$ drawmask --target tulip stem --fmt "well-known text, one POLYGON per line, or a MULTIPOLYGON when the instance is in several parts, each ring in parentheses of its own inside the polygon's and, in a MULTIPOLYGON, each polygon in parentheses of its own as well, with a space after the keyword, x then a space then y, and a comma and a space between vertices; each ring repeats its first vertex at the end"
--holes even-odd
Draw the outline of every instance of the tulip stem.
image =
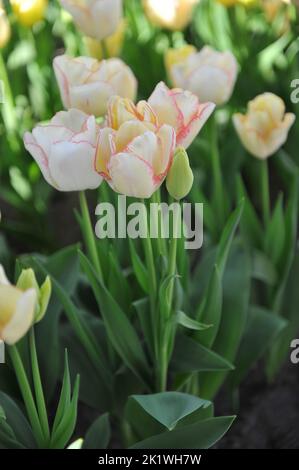
POLYGON ((101 39, 101 45, 103 57, 104 60, 107 60, 109 57, 109 53, 106 41, 104 38, 102 41, 101 39))
POLYGON ((36 349, 35 335, 34 331, 34 327, 32 327, 29 334, 29 341, 31 360, 32 371, 34 387, 35 391, 35 395, 40 422, 44 433, 45 441, 49 443, 50 439, 50 432, 48 419, 46 406, 42 384, 41 379, 38 361, 36 349))
POLYGON ((35 437, 38 445, 41 448, 43 448, 45 444, 44 437, 41 425, 39 419, 35 403, 33 397, 29 382, 25 371, 23 363, 16 345, 14 345, 9 348, 10 357, 16 374, 17 379, 27 412, 32 428, 35 437))
POLYGON ((261 175, 262 183, 261 181, 262 201, 262 205, 263 215, 265 227, 267 227, 268 224, 270 219, 270 198, 269 181, 269 177, 268 164, 267 160, 265 160, 261 162, 262 167, 261 170, 261 175))
POLYGON ((4 89, 2 90, 4 95, 3 98, 3 106, 0 101, 4 123, 7 131, 14 133, 16 130, 17 123, 15 113, 13 93, 12 92, 8 75, 6 67, 1 51, 0 52, 0 80, 2 80, 3 85, 4 89))
POLYGON ((164 392, 167 388, 167 380, 169 359, 172 351, 171 351, 174 340, 173 336, 175 333, 171 317, 172 313, 174 296, 175 278, 177 270, 177 252, 179 232, 181 219, 181 211, 175 209, 173 213, 173 234, 170 246, 168 269, 169 285, 167 299, 167 308, 166 312, 160 312, 162 322, 160 336, 160 374, 159 391, 164 392))
POLYGON ((79 198, 80 204, 83 223, 83 233, 89 257, 101 281, 103 281, 103 274, 100 261, 98 252, 94 233, 92 225, 88 206, 85 192, 81 191, 79 194, 79 198))
POLYGON ((149 274, 149 294, 151 310, 151 319, 153 340, 154 346, 154 354, 155 358, 158 358, 158 352, 157 329, 157 317, 156 310, 157 288, 157 278, 155 265, 154 260, 153 249, 151 241, 149 234, 149 229, 147 208, 146 204, 144 200, 142 200, 144 207, 144 223, 146 227, 147 235, 143 240, 143 244, 146 262, 147 269, 149 274))
POLYGON ((219 219, 219 223, 223 224, 224 220, 223 215, 223 206, 224 202, 223 185, 222 176, 219 151, 218 140, 217 123, 214 114, 210 119, 210 125, 211 153, 212 169, 214 186, 213 191, 213 199, 215 203, 216 215, 219 219))

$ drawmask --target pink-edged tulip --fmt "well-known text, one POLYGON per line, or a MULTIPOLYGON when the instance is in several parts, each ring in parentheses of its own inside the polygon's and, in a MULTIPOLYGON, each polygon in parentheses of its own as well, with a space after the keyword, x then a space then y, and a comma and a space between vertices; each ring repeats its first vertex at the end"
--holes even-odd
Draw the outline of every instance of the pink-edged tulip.
POLYGON ((31 154, 39 166, 47 182, 59 191, 78 191, 97 188, 101 184, 102 179, 96 171, 94 166, 96 146, 98 135, 98 127, 94 116, 89 116, 78 110, 72 109, 67 112, 60 112, 46 125, 38 125, 31 133, 27 132, 24 137, 24 143, 26 148, 31 154))
POLYGON ((188 91, 180 89, 170 89, 161 81, 157 86, 148 101, 148 103, 157 116, 159 122, 170 125, 176 130, 176 140, 177 146, 181 146, 187 149, 198 134, 214 110, 216 106, 211 102, 204 103, 200 103, 198 97, 188 91))
POLYGON ((100 62, 95 59, 87 57, 81 57, 73 58, 66 55, 62 55, 55 58, 53 64, 63 104, 66 109, 76 108, 89 114, 92 114, 98 117, 104 115, 107 110, 107 105, 110 97, 116 95, 134 100, 137 92, 137 81, 132 71, 122 60, 115 58, 100 62))

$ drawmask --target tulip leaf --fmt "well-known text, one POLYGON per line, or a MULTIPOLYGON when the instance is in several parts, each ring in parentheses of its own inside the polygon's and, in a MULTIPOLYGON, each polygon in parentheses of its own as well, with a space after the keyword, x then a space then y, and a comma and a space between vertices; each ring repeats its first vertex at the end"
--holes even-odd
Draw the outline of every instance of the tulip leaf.
POLYGON ((211 347, 217 335, 221 319, 222 305, 222 299, 223 295, 222 290, 222 283, 217 265, 214 268, 209 284, 207 288, 207 292, 202 301, 200 305, 200 309, 198 315, 199 320, 205 324, 211 324, 212 328, 207 332, 199 332, 194 335, 194 339, 198 341, 204 346, 211 347))
POLYGON ((165 392, 148 395, 132 395, 131 399, 136 401, 143 410, 153 418, 169 430, 173 430, 175 428, 179 421, 196 411, 200 408, 210 406, 210 402, 188 394, 177 392, 165 392))
POLYGON ((214 325, 210 325, 203 323, 199 322, 188 316, 183 312, 181 311, 177 311, 176 314, 176 320, 177 324, 178 324, 186 328, 186 329, 198 331, 204 331, 212 327, 214 325))
POLYGON ((216 260, 216 265, 218 266, 220 278, 222 279, 227 261, 234 236, 240 221, 243 212, 244 206, 244 199, 243 199, 229 218, 225 227, 223 231, 217 251, 216 260))
MULTIPOLYGON (((11 444, 15 443, 19 447, 24 447, 30 449, 36 449, 36 443, 30 426, 27 420, 20 409, 12 399, 7 395, 0 390, 0 406, 2 411, 2 420, 4 419, 3 414, 5 414, 5 420, 7 424, 5 427, 8 432, 7 426, 12 430, 13 436, 9 430, 10 437, 8 435, 11 444)), ((0 438, 0 444, 1 442, 1 436, 0 438)), ((2 431, 3 433, 3 426, 2 431)))
POLYGON ((272 218, 267 228, 265 238, 265 251, 275 265, 278 265, 282 255, 284 249, 285 241, 285 229, 283 207, 283 198, 281 194, 277 201, 273 214, 272 218))
POLYGON ((148 386, 149 371, 148 364, 138 336, 135 330, 129 321, 126 315, 119 306, 98 278, 90 262, 82 252, 79 253, 82 268, 90 282, 97 302, 101 312, 108 336, 114 348, 127 366, 148 386))
POLYGON ((111 436, 111 431, 109 418, 109 414, 107 413, 98 418, 91 426, 87 432, 83 444, 82 449, 107 449, 111 436))
MULTIPOLYGON (((247 323, 251 280, 251 267, 250 258, 248 253, 239 242, 235 242, 229 260, 225 273, 223 283, 223 307, 220 328, 213 346, 213 351, 226 360, 234 363, 237 352, 247 323)), ((216 373, 206 373, 200 374, 199 380, 202 398, 212 399, 227 376, 227 371, 216 373)))
POLYGON ((229 381, 230 386, 233 388, 237 387, 246 375, 250 369, 263 355, 278 335, 284 330, 287 325, 287 321, 269 311, 257 306, 254 306, 250 308, 249 317, 245 332, 235 361, 236 369, 230 374, 229 381))
POLYGON ((142 261, 137 252, 134 244, 131 239, 129 239, 129 243, 131 258, 133 268, 136 278, 139 283, 139 284, 146 294, 147 293, 148 293, 149 286, 149 282, 148 273, 145 266, 142 261))
POLYGON ((178 335, 176 342, 171 364, 171 370, 176 373, 183 373, 203 371, 224 371, 231 370, 235 367, 231 363, 214 352, 206 348, 190 337, 183 335, 178 335))
POLYGON ((258 217, 245 188, 244 184, 240 175, 239 175, 237 179, 237 189, 238 199, 244 198, 244 210, 242 218, 240 222, 240 227, 243 237, 251 244, 257 248, 261 248, 262 246, 264 237, 262 227, 258 217))
POLYGON ((270 258, 262 252, 255 250, 252 254, 252 278, 263 282, 271 286, 276 284, 278 278, 278 274, 270 258))
POLYGON ((172 431, 168 431, 148 438, 131 446, 130 449, 207 449, 213 446, 230 428, 235 418, 234 416, 229 416, 227 417, 219 417, 207 419, 191 425, 176 428, 172 431))

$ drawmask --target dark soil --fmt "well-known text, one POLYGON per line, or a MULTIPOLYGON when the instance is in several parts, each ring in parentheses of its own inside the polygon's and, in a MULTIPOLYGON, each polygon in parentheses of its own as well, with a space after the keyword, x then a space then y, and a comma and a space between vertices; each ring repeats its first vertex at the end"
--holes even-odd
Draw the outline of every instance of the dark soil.
MULTIPOLYGON (((240 389, 240 409, 236 420, 231 429, 223 439, 217 444, 216 448, 221 449, 299 449, 299 366, 293 365, 289 363, 282 369, 274 384, 268 384, 262 372, 263 368, 261 364, 254 370, 250 374, 240 389)), ((216 398, 216 415, 232 414, 232 407, 224 391, 216 398)))

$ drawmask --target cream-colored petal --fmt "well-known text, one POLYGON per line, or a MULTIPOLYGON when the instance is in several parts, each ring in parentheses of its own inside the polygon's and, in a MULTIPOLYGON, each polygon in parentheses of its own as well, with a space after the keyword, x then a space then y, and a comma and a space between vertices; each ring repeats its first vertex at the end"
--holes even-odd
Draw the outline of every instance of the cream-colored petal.
POLYGON ((2 338, 6 344, 12 345, 19 341, 27 332, 30 328, 33 322, 37 299, 36 291, 34 289, 30 289, 21 295, 16 305, 16 309, 8 324, 4 328, 2 331, 2 338))

